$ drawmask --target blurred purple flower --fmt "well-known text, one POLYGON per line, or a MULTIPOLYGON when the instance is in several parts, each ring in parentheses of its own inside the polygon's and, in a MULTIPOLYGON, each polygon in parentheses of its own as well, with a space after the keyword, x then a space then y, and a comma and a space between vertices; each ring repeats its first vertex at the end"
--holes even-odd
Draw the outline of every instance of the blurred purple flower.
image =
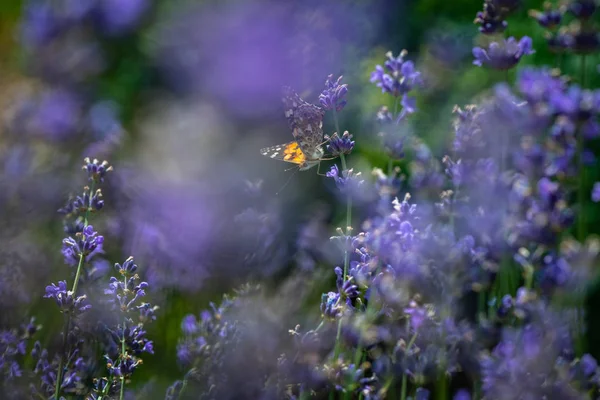
POLYGON ((150 7, 152 3, 148 0, 99 0, 97 6, 97 17, 99 25, 104 32, 109 35, 121 35, 127 33, 136 27, 146 12, 150 7))
POLYGON ((174 89, 188 94, 209 93, 221 100, 235 113, 251 116, 269 113, 280 100, 280 88, 300 79, 315 87, 327 71, 338 69, 343 46, 352 43, 358 46, 365 45, 365 30, 358 33, 348 21, 364 21, 366 14, 360 12, 361 6, 354 8, 344 7, 332 2, 315 6, 302 3, 284 3, 268 0, 249 0, 251 1, 218 4, 206 3, 178 9, 159 34, 159 43, 155 57, 169 84, 174 89))
POLYGON ((96 140, 102 140, 112 136, 118 135, 122 129, 118 116, 117 105, 111 101, 99 101, 91 106, 88 111, 87 121, 96 140))
POLYGON ((417 304, 414 300, 411 300, 408 307, 404 309, 404 313, 408 315, 410 321, 411 327, 415 332, 419 330, 428 317, 428 312, 426 308, 417 304))
POLYGON ((537 21, 539 25, 545 28, 549 29, 553 29, 560 25, 562 19, 563 13, 558 9, 553 9, 554 5, 550 2, 544 2, 544 11, 533 10, 529 10, 529 15, 537 21))
POLYGON ((479 32, 483 34, 490 34, 501 33, 505 31, 508 25, 507 21, 505 19, 506 16, 502 13, 501 9, 495 5, 493 1, 485 0, 483 7, 483 11, 478 12, 474 21, 475 24, 480 25, 479 32))
MULTIPOLYGON (((0 382, 6 383, 22 376, 22 366, 21 364, 26 353, 28 342, 31 338, 41 327, 35 324, 35 319, 32 318, 28 324, 22 324, 18 329, 0 330, 0 382)), ((8 389, 4 385, 2 389, 8 389)))
POLYGON ((326 176, 333 179, 338 189, 343 193, 352 196, 358 196, 364 181, 361 177, 361 173, 354 173, 353 169, 345 170, 340 173, 338 166, 334 164, 331 168, 326 174, 326 176))
POLYGON ((570 0, 567 8, 570 13, 578 19, 585 20, 591 18, 598 8, 598 3, 594 0, 570 0))
POLYGON ((480 66, 486 65, 494 69, 505 70, 509 69, 517 65, 521 58, 525 55, 529 55, 535 52, 532 47, 532 42, 531 38, 525 36, 517 42, 514 37, 510 37, 501 42, 492 42, 487 48, 475 47, 473 50, 473 55, 475 58, 474 64, 480 66))
POLYGON ((583 371, 586 376, 590 376, 597 372, 598 368, 598 364, 594 357, 589 354, 584 354, 581 358, 581 363, 583 371))
POLYGON ((57 19, 52 3, 40 1, 28 1, 25 4, 22 20, 21 31, 21 39, 23 44, 27 47, 32 48, 44 45, 58 33, 60 28, 60 23, 57 19))
POLYGON ((426 389, 422 388, 417 388, 416 391, 415 396, 415 400, 429 400, 430 396, 430 391, 426 389))
POLYGON ((563 91, 566 86, 564 81, 560 78, 554 75, 551 70, 544 68, 535 68, 527 67, 518 72, 517 86, 520 92, 525 98, 529 102, 534 106, 542 102, 547 102, 554 93, 563 91))
POLYGON ((460 390, 456 392, 453 398, 453 400, 471 400, 471 396, 468 390, 464 389, 460 389, 460 390))
POLYGON ((596 182, 593 186, 591 198, 593 202, 600 202, 600 182, 596 182))
POLYGON ((74 135, 78 131, 80 118, 83 104, 76 94, 66 89, 56 88, 43 93, 36 106, 36 110, 33 116, 33 123, 34 131, 47 139, 59 141, 67 139, 74 135))

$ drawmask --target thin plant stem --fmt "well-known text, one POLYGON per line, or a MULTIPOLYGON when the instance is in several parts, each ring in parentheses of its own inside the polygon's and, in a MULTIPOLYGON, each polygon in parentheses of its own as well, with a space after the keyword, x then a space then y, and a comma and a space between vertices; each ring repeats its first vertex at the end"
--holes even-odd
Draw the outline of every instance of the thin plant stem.
MULTIPOLYGON (((577 158, 579 178, 578 191, 578 202, 579 214, 577 220, 577 237, 580 242, 584 241, 586 233, 586 227, 585 220, 583 213, 585 202, 585 190, 586 176, 584 162, 583 163, 584 143, 583 130, 580 126, 577 133, 577 158)), ((586 73, 586 55, 582 55, 581 58, 581 71, 580 69, 581 78, 580 82, 582 89, 585 87, 586 73)))
MULTIPOLYGON (((401 400, 406 400, 407 392, 408 381, 408 377, 406 373, 404 373, 402 377, 401 386, 401 400)), ((416 340, 417 336, 417 332, 415 332, 411 339, 406 348, 406 352, 410 351, 411 348, 416 340)))
MULTIPOLYGON (((392 114, 394 121, 397 121, 398 115, 399 99, 400 101, 399 97, 396 97, 394 103, 393 114, 392 114)), ((387 172, 388 178, 391 177, 393 170, 394 165, 394 161, 392 157, 390 156, 388 160, 388 170, 387 172)))
MULTIPOLYGON (((351 213, 352 209, 352 200, 348 194, 346 201, 346 220, 344 258, 343 281, 345 281, 347 277, 349 262, 348 241, 352 215, 351 213)), ((341 350, 341 344, 340 337, 341 339, 342 318, 340 317, 338 324, 335 344, 334 357, 337 361, 341 350)), ((340 134, 339 123, 336 108, 332 108, 336 131, 340 134)), ((347 166, 344 154, 340 154, 340 159, 342 167, 342 171, 347 171, 347 166)))
MULTIPOLYGON (((124 363, 126 359, 126 343, 125 339, 126 323, 126 317, 124 317, 123 320, 122 334, 121 345, 121 363, 124 363)), ((124 376, 121 376, 121 382, 120 395, 119 400, 123 400, 124 396, 125 378, 124 376)), ((127 276, 128 275, 124 274, 124 288, 127 288, 127 276)))
MULTIPOLYGON (((77 290, 80 277, 85 258, 83 253, 81 253, 73 285, 71 290, 74 297, 77 290)), ((84 216, 84 228, 88 226, 88 220, 91 207, 91 204, 88 204, 88 206, 84 216)), ((93 195, 94 188, 94 184, 93 180, 89 190, 90 196, 90 203, 91 203, 93 195)))
POLYGON ((186 379, 184 379, 182 383, 182 385, 181 389, 178 394, 177 398, 178 400, 182 397, 181 396, 187 387, 188 383, 188 380, 186 379))
MULTIPOLYGON (((586 201, 586 194, 585 190, 586 178, 586 171, 584 163, 584 141, 583 128, 579 126, 577 132, 577 169, 579 176, 577 195, 578 208, 577 227, 577 238, 581 244, 583 243, 587 234, 586 220, 584 216, 584 209, 586 201)), ((578 321, 577 328, 576 352, 579 356, 585 351, 585 340, 582 326, 584 323, 583 311, 585 298, 583 295, 582 299, 578 300, 577 313, 576 313, 578 321)), ((586 54, 581 55, 580 74, 580 85, 583 90, 586 85, 586 54)))
MULTIPOLYGON (((68 314, 63 333, 63 340, 61 354, 59 354, 59 361, 58 365, 54 398, 58 400, 60 393, 60 387, 62 382, 64 362, 63 354, 66 350, 66 344, 68 332, 70 328, 71 318, 71 314, 68 314)), ((73 297, 75 297, 85 257, 82 251, 80 255, 75 277, 71 291, 73 297)), ((92 206, 91 204, 95 183, 93 180, 89 189, 89 193, 90 203, 86 205, 88 206, 84 215, 84 220, 83 224, 84 228, 88 226, 88 221, 90 210, 92 206)))
MULTIPOLYGON (((122 345, 122 350, 121 348, 122 353, 121 356, 122 358, 121 363, 125 362, 126 356, 125 351, 126 353, 125 344, 125 329, 126 323, 124 318, 123 324, 122 345)), ((120 394, 119 399, 122 400, 124 399, 125 377, 121 376, 121 383, 120 394)))
POLYGON ((314 332, 318 332, 322 327, 323 325, 324 327, 324 320, 321 320, 321 321, 318 326, 314 329, 314 332))
POLYGON ((484 287, 482 287, 477 294, 478 302, 478 320, 480 323, 485 319, 486 315, 486 299, 487 291, 482 288, 484 287))

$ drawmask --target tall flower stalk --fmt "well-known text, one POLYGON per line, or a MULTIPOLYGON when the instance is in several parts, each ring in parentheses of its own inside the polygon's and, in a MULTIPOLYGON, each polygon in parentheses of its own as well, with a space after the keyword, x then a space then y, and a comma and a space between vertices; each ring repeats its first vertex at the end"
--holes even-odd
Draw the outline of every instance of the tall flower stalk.
MULTIPOLYGON (((100 210, 104 204, 100 189, 94 191, 96 186, 104 181, 105 175, 113 169, 106 161, 100 163, 97 159, 91 160, 86 157, 83 168, 87 173, 90 187, 84 187, 84 192, 82 196, 70 201, 65 207, 58 211, 65 214, 70 218, 77 218, 83 212, 83 222, 77 224, 75 238, 70 237, 63 240, 63 254, 67 263, 77 262, 77 267, 71 290, 65 293, 51 294, 59 301, 63 300, 64 296, 84 300, 85 296, 77 297, 77 290, 85 262, 90 260, 94 255, 102 251, 103 237, 97 236, 89 223, 89 217, 91 212, 100 210)), ((61 393, 61 386, 63 382, 64 354, 66 350, 68 334, 71 328, 73 312, 67 309, 63 311, 66 315, 66 321, 64 326, 62 347, 59 357, 54 398, 58 399, 61 393)))
MULTIPOLYGON (((345 156, 351 152, 354 142, 350 142, 350 137, 347 133, 342 136, 339 124, 338 111, 341 111, 347 103, 344 97, 348 91, 347 85, 341 83, 342 76, 334 80, 331 74, 327 79, 325 84, 326 88, 319 97, 321 103, 325 109, 332 111, 335 129, 335 133, 330 139, 329 149, 333 156, 339 155, 342 169, 342 175, 350 173, 347 167, 345 156)), ((345 281, 348 273, 349 262, 348 243, 352 228, 352 201, 351 192, 349 189, 346 194, 346 216, 344 234, 344 254, 343 281, 345 281)), ((341 349, 341 342, 342 318, 340 317, 338 321, 334 353, 334 359, 338 359, 341 349)), ((329 173, 326 175, 337 178, 329 173)))

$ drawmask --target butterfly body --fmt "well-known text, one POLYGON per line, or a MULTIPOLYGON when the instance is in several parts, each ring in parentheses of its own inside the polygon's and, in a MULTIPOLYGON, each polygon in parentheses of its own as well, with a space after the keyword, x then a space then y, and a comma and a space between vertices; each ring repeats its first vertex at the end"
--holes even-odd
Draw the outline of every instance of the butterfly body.
POLYGON ((305 154, 296 140, 291 142, 261 149, 261 154, 270 158, 292 163, 298 165, 301 171, 307 170, 319 164, 324 155, 324 151, 321 145, 317 147, 309 154, 305 154))
POLYGON ((319 164, 325 153, 323 147, 323 119, 325 112, 321 107, 311 104, 303 100, 299 95, 289 88, 284 88, 284 94, 283 101, 285 108, 285 115, 293 135, 294 141, 283 144, 261 149, 261 154, 270 158, 292 163, 298 165, 300 170, 307 170, 319 164))

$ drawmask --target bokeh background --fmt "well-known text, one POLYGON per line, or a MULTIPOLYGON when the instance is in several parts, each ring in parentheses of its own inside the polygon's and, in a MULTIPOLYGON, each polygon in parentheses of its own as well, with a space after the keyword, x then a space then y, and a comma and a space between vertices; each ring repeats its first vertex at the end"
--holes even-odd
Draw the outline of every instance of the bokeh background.
MULTIPOLYGON (((312 171, 294 174, 283 164, 260 156, 259 149, 291 140, 280 97, 282 85, 289 85, 315 104, 328 74, 342 75, 349 86, 348 105, 340 115, 340 126, 354 135, 356 146, 348 162, 368 178, 372 167, 386 167, 387 159, 381 152, 374 118, 380 105, 390 101, 369 81, 370 72, 385 59, 385 52, 406 49, 424 75, 426 87, 416 95, 419 110, 410 129, 439 160, 452 139, 452 107, 472 103, 496 83, 517 76, 473 66, 471 50, 480 38, 473 20, 482 2, 469 0, 310 0, 296 1, 258 0, 107 0, 100 2, 66 1, 60 18, 51 18, 43 1, 0 1, 0 208, 2 227, 0 231, 0 323, 10 325, 26 314, 36 315, 48 336, 62 327, 53 303, 41 298, 46 284, 66 277, 60 249, 64 226, 56 210, 85 183, 78 170, 84 156, 108 159, 115 168, 104 189, 106 212, 91 223, 106 235, 105 253, 95 267, 106 268, 132 254, 140 265, 153 302, 160 305, 159 318, 150 330, 157 352, 146 359, 134 385, 154 384, 162 390, 181 375, 176 363, 176 347, 182 316, 197 312, 244 282, 259 282, 268 289, 264 307, 272 314, 256 316, 271 321, 289 320, 289 325, 276 327, 284 336, 304 309, 317 311, 320 296, 335 280, 331 267, 340 261, 340 252, 328 239, 343 222, 345 209, 336 196, 335 184, 312 171)), ((525 1, 525 6, 509 20, 511 36, 531 35, 535 44, 544 42, 543 32, 527 14, 527 9, 540 7, 540 1, 525 1)), ((542 45, 518 66, 560 63, 563 72, 576 74, 577 58, 558 59, 542 45)), ((600 292, 593 289, 589 296, 589 346, 593 356, 600 356, 598 311, 600 292)), ((600 215, 590 202, 588 232, 600 233, 600 215)), ((398 164, 408 180, 419 169, 408 156, 398 164)), ((596 70, 588 74, 589 87, 600 83, 596 70)), ((588 171, 589 182, 600 180, 599 171, 588 171)), ((325 133, 334 132, 333 121, 325 119, 325 133)), ((595 67, 599 59, 591 54, 588 64, 595 67)), ((361 221, 360 210, 354 216, 355 225, 361 221)))

